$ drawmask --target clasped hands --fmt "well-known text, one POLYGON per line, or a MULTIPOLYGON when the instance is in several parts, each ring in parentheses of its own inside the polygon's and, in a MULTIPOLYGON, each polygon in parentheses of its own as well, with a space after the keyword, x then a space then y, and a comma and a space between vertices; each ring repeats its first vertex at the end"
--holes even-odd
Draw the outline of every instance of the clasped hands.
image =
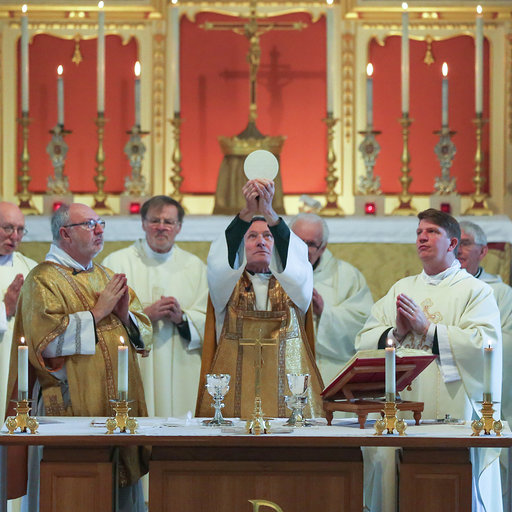
POLYGON ((98 294, 96 303, 91 312, 93 315, 96 323, 98 323, 111 313, 115 314, 122 322, 125 326, 129 325, 130 320, 129 315, 129 290, 125 274, 114 274, 102 292, 98 294))
POLYGON ((161 298, 149 306, 144 309, 144 313, 149 317, 152 322, 155 322, 159 320, 169 320, 177 325, 183 321, 183 312, 179 303, 175 297, 169 297, 161 296, 161 298))
POLYGON ((398 294, 396 301, 396 327, 393 332, 395 336, 400 341, 410 332, 420 335, 426 334, 430 325, 430 322, 426 317, 419 305, 411 298, 404 294, 398 294))
POLYGON ((266 179, 259 178, 250 180, 243 186, 242 191, 247 205, 239 212, 239 217, 246 222, 250 222, 253 216, 260 215, 264 217, 269 226, 274 226, 279 222, 279 218, 273 208, 272 203, 274 196, 275 190, 273 181, 266 179))

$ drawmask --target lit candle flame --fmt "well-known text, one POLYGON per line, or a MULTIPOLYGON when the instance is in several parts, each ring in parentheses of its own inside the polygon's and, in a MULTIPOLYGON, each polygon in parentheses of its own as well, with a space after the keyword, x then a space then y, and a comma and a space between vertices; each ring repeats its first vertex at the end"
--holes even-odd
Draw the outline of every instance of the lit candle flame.
POLYGON ((57 69, 57 72, 60 77, 63 73, 63 66, 61 65, 59 65, 57 69))
POLYGON ((20 338, 20 342, 22 345, 25 344, 25 339, 26 338, 22 337, 20 338))
POLYGON ((140 77, 141 71, 141 66, 139 61, 136 61, 135 65, 134 66, 134 72, 136 77, 140 77))
POLYGON ((407 10, 408 8, 408 4, 405 2, 402 3, 402 8, 403 10, 407 10))
POLYGON ((178 0, 171 0, 171 3, 175 5, 178 3, 178 0))
POLYGON ((442 73, 444 77, 447 77, 448 73, 448 66, 446 62, 444 62, 442 66, 442 73))
POLYGON ((394 342, 393 344, 393 340, 392 338, 388 338, 387 341, 388 347, 393 348, 394 342))
POLYGON ((370 77, 373 75, 373 71, 374 69, 372 63, 368 63, 366 68, 367 76, 370 77))
POLYGON ((478 5, 476 9, 477 10, 477 14, 481 15, 483 11, 482 6, 480 5, 478 5))
POLYGON ((125 343, 123 336, 120 336, 120 341, 123 346, 125 343))
POLYGON ((326 0, 326 1, 328 5, 332 5, 333 4, 333 0, 326 0))
POLYGON ((103 9, 104 7, 104 2, 105 1, 101 0, 98 3, 98 7, 99 9, 103 9))
POLYGON ((22 7, 22 13, 27 13, 28 8, 27 5, 28 4, 23 4, 22 7))

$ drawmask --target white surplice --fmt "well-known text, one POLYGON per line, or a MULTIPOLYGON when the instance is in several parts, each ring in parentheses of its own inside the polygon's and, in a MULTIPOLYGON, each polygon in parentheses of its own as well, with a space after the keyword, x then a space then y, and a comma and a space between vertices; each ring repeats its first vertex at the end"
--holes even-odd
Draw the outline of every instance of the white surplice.
POLYGON ((327 248, 313 272, 314 287, 321 296, 324 302, 323 312, 320 316, 314 315, 314 320, 316 337, 315 346, 317 364, 326 385, 335 377, 355 353, 355 339, 357 334, 363 327, 370 313, 373 302, 372 296, 364 277, 358 269, 346 262, 335 258, 327 248))
MULTIPOLYGON (((437 334, 440 356, 412 383, 413 391, 400 393, 404 399, 418 400, 425 402, 424 419, 437 419, 449 414, 454 418, 473 419, 479 416, 483 394, 483 348, 492 343, 494 350, 491 385, 493 400, 500 401, 502 369, 502 344, 499 312, 492 288, 460 268, 460 264, 456 259, 450 268, 435 276, 430 276, 424 273, 399 280, 381 300, 374 305, 370 317, 356 339, 356 350, 375 349, 380 337, 385 330, 396 326, 396 297, 402 292, 411 298, 420 306, 431 323, 428 333, 423 336, 409 334, 399 346, 418 349, 430 353, 435 332, 437 334)), ((499 450, 489 449, 472 450, 473 479, 477 483, 473 501, 475 511, 498 512, 502 510, 498 460, 499 450)), ((371 511, 382 510, 372 497, 365 485, 365 498, 371 511)), ((365 471, 371 471, 371 461, 365 459, 365 471)), ((499 403, 494 408, 499 410, 499 403)))
POLYGON ((149 356, 139 360, 144 386, 147 408, 150 416, 170 417, 182 416, 195 409, 201 361, 201 348, 203 340, 208 288, 207 289, 206 266, 199 258, 175 245, 166 253, 157 253, 151 250, 144 238, 126 248, 112 253, 104 260, 103 264, 116 272, 125 273, 130 287, 134 290, 145 308, 163 296, 171 296, 177 299, 188 321, 191 337, 190 341, 181 337, 175 324, 168 320, 153 321, 153 346, 149 356))
POLYGON ((18 273, 26 277, 30 270, 38 264, 31 259, 24 256, 18 252, 14 252, 11 257, 3 257, 0 263, 0 368, 0 413, 3 420, 6 408, 7 382, 9 373, 9 369, 14 319, 14 317, 7 319, 5 306, 3 299, 8 288, 18 273))

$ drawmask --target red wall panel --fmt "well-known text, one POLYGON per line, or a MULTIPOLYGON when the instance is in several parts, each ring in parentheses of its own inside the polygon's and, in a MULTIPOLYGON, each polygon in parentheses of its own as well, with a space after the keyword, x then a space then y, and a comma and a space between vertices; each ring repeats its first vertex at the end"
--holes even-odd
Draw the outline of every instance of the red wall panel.
MULTIPOLYGON (((57 110, 56 71, 59 64, 64 65, 65 128, 73 131, 65 138, 69 148, 65 170, 72 191, 76 193, 94 192, 96 188, 93 178, 95 174, 95 159, 98 143, 95 123, 97 103, 96 58, 96 39, 81 41, 79 46, 84 60, 78 65, 71 63, 75 42, 46 35, 36 35, 30 45, 30 114, 31 120, 29 141, 31 182, 29 187, 32 192, 41 192, 46 190, 47 177, 54 173, 46 148, 51 136, 48 132, 57 124, 57 110)), ((137 45, 134 38, 124 45, 120 37, 111 35, 106 37, 105 116, 107 120, 104 143, 106 176, 105 191, 116 194, 123 190, 124 177, 132 172, 123 150, 129 136, 125 133, 134 124, 134 82, 133 67, 137 57, 137 45)), ((21 153, 21 130, 18 131, 18 154, 21 153)))
MULTIPOLYGON (((325 190, 325 177, 326 129, 321 120, 325 116, 326 100, 325 69, 326 65, 325 19, 313 23, 307 14, 295 14, 279 17, 279 21, 304 21, 309 26, 302 31, 271 31, 261 37, 261 63, 257 83, 258 127, 265 135, 286 135, 281 162, 284 193, 321 192, 325 190)), ((249 102, 249 77, 246 59, 249 44, 246 38, 229 31, 205 31, 199 27, 205 21, 233 21, 234 18, 212 14, 199 14, 194 24, 186 19, 181 19, 181 106, 184 122, 182 126, 183 181, 182 192, 213 193, 216 187, 218 172, 223 156, 217 141, 218 135, 232 136, 242 131, 247 126, 249 102)))
MULTIPOLYGON (((475 116, 474 89, 474 39, 469 36, 460 36, 450 39, 431 43, 435 62, 430 66, 424 62, 427 42, 410 40, 410 116, 414 121, 410 128, 409 150, 412 182, 410 191, 415 194, 429 194, 433 192, 435 177, 440 175, 441 168, 433 149, 440 138, 432 133, 441 128, 441 65, 447 61, 449 69, 449 127, 458 133, 452 139, 457 149, 450 175, 457 177, 457 190, 462 193, 473 193, 474 158, 476 147, 475 129, 472 120, 475 116)), ((401 164, 402 142, 401 126, 398 121, 401 115, 400 47, 401 38, 397 36, 390 36, 381 47, 375 40, 370 43, 369 55, 374 67, 374 128, 383 132, 378 137, 381 148, 374 171, 381 177, 382 188, 385 193, 397 193, 401 190, 399 181, 401 164)), ((485 39, 484 50, 484 119, 489 117, 489 44, 485 39)), ((483 141, 484 166, 486 177, 488 172, 489 136, 486 126, 483 141)))

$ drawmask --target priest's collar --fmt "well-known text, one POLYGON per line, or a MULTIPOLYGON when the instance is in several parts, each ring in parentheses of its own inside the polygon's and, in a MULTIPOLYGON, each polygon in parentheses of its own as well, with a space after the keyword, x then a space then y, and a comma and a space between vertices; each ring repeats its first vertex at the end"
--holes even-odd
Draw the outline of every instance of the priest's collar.
POLYGON ((11 254, 4 255, 0 255, 0 266, 13 266, 13 253, 9 253, 11 254))
POLYGON ((246 269, 246 272, 251 276, 260 276, 264 278, 269 277, 273 274, 271 272, 270 270, 266 272, 256 272, 249 270, 246 269))
POLYGON ((173 252, 174 244, 168 252, 162 253, 157 252, 152 249, 148 244, 146 239, 142 239, 142 246, 148 258, 158 261, 160 263, 167 261, 171 256, 173 252))
POLYGON ((481 275, 483 271, 483 267, 479 266, 477 271, 474 275, 475 278, 479 278, 481 275))
POLYGON ((57 244, 52 243, 49 251, 45 258, 45 261, 48 261, 72 268, 78 272, 73 272, 75 273, 91 270, 93 267, 92 261, 85 267, 72 258, 70 255, 56 245, 57 244))
POLYGON ((441 281, 457 272, 461 267, 459 260, 455 259, 452 263, 450 267, 439 273, 434 275, 429 275, 423 270, 421 274, 424 281, 428 284, 436 285, 440 283, 441 281))

